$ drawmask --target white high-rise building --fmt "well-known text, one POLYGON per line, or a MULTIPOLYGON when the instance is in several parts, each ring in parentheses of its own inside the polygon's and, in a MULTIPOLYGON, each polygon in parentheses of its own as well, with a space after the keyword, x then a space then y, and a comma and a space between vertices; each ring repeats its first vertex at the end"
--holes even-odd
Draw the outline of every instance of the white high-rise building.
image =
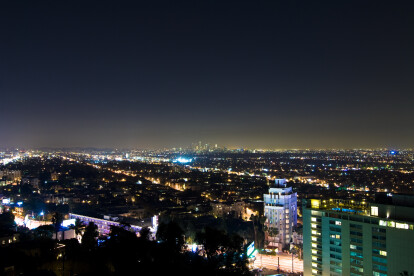
POLYGON ((270 247, 278 247, 280 250, 291 242, 294 227, 297 225, 297 193, 293 193, 292 187, 287 187, 286 179, 276 179, 274 185, 270 187, 268 194, 264 194, 264 213, 267 218, 265 224, 267 227, 278 228, 278 234, 276 238, 272 237, 267 237, 270 247))

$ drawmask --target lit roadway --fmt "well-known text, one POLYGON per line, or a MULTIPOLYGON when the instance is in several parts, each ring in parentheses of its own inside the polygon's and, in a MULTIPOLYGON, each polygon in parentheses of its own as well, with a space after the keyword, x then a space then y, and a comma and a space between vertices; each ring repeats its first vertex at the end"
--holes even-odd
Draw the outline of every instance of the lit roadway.
MULTIPOLYGON (((279 258, 280 271, 287 272, 292 272, 292 255, 283 253, 278 253, 277 256, 258 254, 256 255, 256 259, 254 263, 254 267, 257 268, 264 268, 270 270, 277 270, 278 262, 278 256, 279 258)), ((303 273, 303 261, 295 257, 294 260, 293 266, 294 272, 298 273, 299 272, 303 273)))

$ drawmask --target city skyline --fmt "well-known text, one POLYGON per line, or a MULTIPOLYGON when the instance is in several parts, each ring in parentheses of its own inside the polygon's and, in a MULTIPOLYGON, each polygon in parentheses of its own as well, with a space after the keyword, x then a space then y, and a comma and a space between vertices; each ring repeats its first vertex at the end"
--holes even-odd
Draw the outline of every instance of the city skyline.
POLYGON ((232 1, 186 2, 159 1, 155 3, 91 1, 87 3, 36 3, 23 1, 0 3, 0 32, 3 38, 0 44, 0 89, 2 97, 0 112, 0 147, 100 147, 123 148, 167 148, 185 146, 197 141, 210 141, 229 148, 298 149, 314 148, 414 148, 413 112, 411 106, 414 101, 412 73, 414 69, 413 3, 379 1, 336 3, 313 2, 301 3, 232 1))
POLYGON ((185 149, 148 150, 78 149, 0 150, 0 251, 7 259, 0 264, 0 271, 12 270, 17 275, 31 275, 36 272, 50 271, 50 275, 64 275, 84 273, 108 275, 124 275, 134 271, 146 275, 182 274, 187 275, 258 275, 286 274, 294 271, 296 275, 360 275, 367 274, 379 276, 395 275, 403 271, 413 271, 411 248, 414 226, 412 211, 414 204, 414 150, 289 150, 277 152, 230 150, 200 141, 185 149), (37 248, 41 254, 34 256, 30 253, 37 248))
POLYGON ((129 147, 104 147, 85 146, 81 147, 77 146, 71 146, 27 147, 12 146, 0 147, 0 150, 10 152, 19 151, 23 152, 28 151, 44 151, 48 152, 69 151, 75 151, 79 150, 84 151, 98 151, 126 152, 158 152, 156 151, 177 153, 182 152, 206 153, 211 152, 240 152, 247 151, 255 153, 260 153, 271 152, 275 153, 279 152, 283 153, 294 152, 333 152, 372 151, 385 152, 392 155, 398 154, 401 152, 409 152, 413 151, 413 148, 377 147, 350 147, 312 148, 270 148, 248 147, 229 147, 224 145, 212 144, 204 144, 205 147, 198 149, 193 143, 189 145, 177 145, 169 147, 153 147, 149 148, 129 147))

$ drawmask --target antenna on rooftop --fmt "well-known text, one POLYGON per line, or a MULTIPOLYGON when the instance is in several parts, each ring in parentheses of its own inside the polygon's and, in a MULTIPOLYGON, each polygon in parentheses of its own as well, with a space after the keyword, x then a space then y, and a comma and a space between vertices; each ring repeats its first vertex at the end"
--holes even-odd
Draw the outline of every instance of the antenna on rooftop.
POLYGON ((287 186, 287 182, 286 179, 275 179, 275 186, 279 188, 285 188, 287 186))

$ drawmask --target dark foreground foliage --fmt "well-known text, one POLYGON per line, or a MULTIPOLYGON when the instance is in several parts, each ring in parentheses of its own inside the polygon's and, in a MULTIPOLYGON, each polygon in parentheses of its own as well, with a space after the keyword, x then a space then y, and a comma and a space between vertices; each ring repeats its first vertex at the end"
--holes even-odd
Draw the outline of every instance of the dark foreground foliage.
POLYGON ((249 275, 246 258, 244 254, 243 239, 237 236, 230 236, 223 232, 209 228, 197 234, 197 243, 203 243, 206 250, 191 252, 184 246, 184 233, 176 222, 171 222, 167 224, 161 224, 157 233, 157 241, 150 240, 148 229, 143 229, 139 238, 127 226, 113 227, 109 236, 103 240, 97 240, 96 228, 92 225, 87 226, 82 244, 75 239, 57 242, 43 235, 28 241, 23 241, 12 246, 0 248, 0 255, 1 275, 7 275, 6 271, 11 269, 14 273, 9 275, 60 275, 68 276, 77 275, 204 275, 249 275), (64 248, 58 244, 65 244, 64 248))

